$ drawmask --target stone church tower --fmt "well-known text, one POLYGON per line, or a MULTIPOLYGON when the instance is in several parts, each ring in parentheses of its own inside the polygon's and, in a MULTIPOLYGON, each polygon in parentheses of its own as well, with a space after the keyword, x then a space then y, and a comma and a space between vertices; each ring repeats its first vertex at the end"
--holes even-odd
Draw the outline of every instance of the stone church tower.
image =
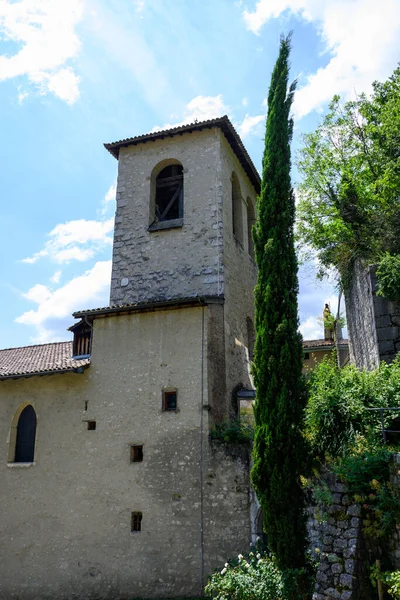
POLYGON ((0 600, 22 600, 81 597, 107 600, 136 597, 198 597, 209 573, 228 558, 248 548, 252 535, 247 451, 213 441, 211 434, 216 425, 238 417, 240 397, 252 395, 249 367, 254 345, 253 296, 256 275, 250 231, 255 219, 255 200, 260 187, 259 175, 227 116, 106 144, 106 148, 119 160, 110 306, 75 312, 74 342, 0 351, 0 438, 6 451, 0 464, 2 515, 0 519, 0 600), (20 454, 22 441, 29 450, 20 454))

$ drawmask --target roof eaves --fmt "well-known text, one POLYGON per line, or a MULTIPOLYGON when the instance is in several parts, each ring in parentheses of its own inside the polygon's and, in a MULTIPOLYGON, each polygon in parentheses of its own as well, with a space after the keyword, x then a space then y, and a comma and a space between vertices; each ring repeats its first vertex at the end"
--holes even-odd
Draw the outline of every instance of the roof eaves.
POLYGON ((169 129, 157 131, 109 143, 104 143, 104 147, 118 160, 120 148, 165 138, 201 130, 208 128, 219 127, 224 134, 236 155, 237 155, 244 169, 257 192, 260 193, 261 183, 260 176, 241 139, 226 114, 222 117, 175 127, 169 129))
POLYGON ((162 309, 170 307, 191 306, 213 304, 222 304, 224 301, 224 295, 219 296, 205 296, 199 297, 177 298, 165 300, 152 301, 121 305, 113 305, 113 306, 90 309, 74 312, 72 316, 75 318, 81 318, 86 316, 91 317, 107 315, 116 315, 128 312, 138 312, 142 311, 162 309))
POLYGON ((33 371, 35 372, 13 373, 15 374, 10 373, 6 375, 0 375, 0 380, 27 378, 35 376, 43 376, 50 375, 71 373, 82 374, 84 370, 90 366, 90 360, 87 364, 71 367, 60 369, 33 371))

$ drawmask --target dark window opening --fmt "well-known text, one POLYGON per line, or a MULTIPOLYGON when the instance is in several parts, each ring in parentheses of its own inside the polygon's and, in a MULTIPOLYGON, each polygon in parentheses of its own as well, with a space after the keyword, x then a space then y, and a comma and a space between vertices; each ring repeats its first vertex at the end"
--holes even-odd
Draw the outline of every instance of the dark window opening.
POLYGON ((182 165, 174 165, 166 166, 159 174, 156 180, 156 189, 155 212, 156 221, 166 221, 183 218, 183 169, 182 165))
POLYGON ((304 354, 304 358, 305 360, 309 360, 310 356, 311 355, 307 352, 305 353, 304 354))
POLYGON ((142 462, 143 460, 143 446, 141 445, 132 445, 130 449, 130 458, 131 462, 142 462))
POLYGON ((37 420, 35 411, 31 405, 28 405, 21 413, 18 422, 17 429, 15 453, 15 462, 26 463, 30 463, 34 462, 34 455, 37 420))
POLYGON ((176 411, 177 409, 177 391, 164 391, 163 394, 163 410, 166 411, 176 411))
POLYGON ((137 532, 141 531, 142 516, 142 512, 132 512, 131 515, 131 531, 133 532, 137 532))
POLYGON ((88 401, 85 401, 84 408, 85 406, 84 410, 87 411, 88 409, 88 401))
POLYGON ((88 421, 87 424, 87 429, 90 430, 96 430, 96 421, 88 421))

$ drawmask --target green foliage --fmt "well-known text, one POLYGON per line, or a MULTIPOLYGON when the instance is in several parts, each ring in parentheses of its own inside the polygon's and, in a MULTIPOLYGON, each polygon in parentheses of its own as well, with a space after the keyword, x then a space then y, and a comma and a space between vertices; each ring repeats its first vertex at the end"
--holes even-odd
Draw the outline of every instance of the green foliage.
POLYGON ((235 420, 225 423, 216 425, 216 426, 211 433, 211 439, 217 440, 224 443, 245 444, 251 442, 254 436, 254 429, 251 424, 235 420))
POLYGON ((304 248, 310 248, 313 255, 318 257, 322 276, 333 267, 337 269, 344 289, 348 285, 353 261, 357 256, 376 263, 385 252, 400 254, 400 238, 398 234, 400 224, 400 66, 387 81, 383 83, 374 82, 372 96, 361 95, 354 101, 342 104, 338 96, 333 97, 329 112, 315 131, 304 136, 303 145, 298 158, 298 166, 303 178, 299 190, 301 199, 299 205, 299 236, 304 248))
POLYGON ((388 572, 390 571, 381 572, 379 568, 375 565, 371 569, 371 581, 375 586, 377 581, 381 581, 388 589, 387 590, 390 595, 397 600, 400 600, 400 571, 388 572))
POLYGON ((386 252, 379 262, 377 270, 378 286, 377 294, 385 297, 391 300, 400 301, 400 255, 391 255, 386 252))
POLYGON ((298 579, 305 577, 310 588, 312 587, 312 580, 305 569, 301 570, 292 569, 282 572, 278 567, 275 559, 265 553, 254 551, 245 556, 239 554, 238 560, 227 562, 221 572, 217 571, 210 578, 205 590, 206 594, 217 600, 289 600, 289 598, 296 598, 300 600, 304 597, 298 592, 298 579))
MULTIPOLYGON (((381 439, 381 427, 379 413, 365 409, 375 407, 393 407, 400 406, 400 357, 391 364, 382 363, 378 369, 370 372, 360 371, 350 364, 339 370, 334 359, 325 359, 312 370, 307 383, 308 389, 308 402, 305 414, 305 433, 310 443, 313 453, 323 459, 330 457, 343 456, 366 439, 371 443, 379 444, 381 439)), ((400 415, 400 411, 385 413, 385 426, 389 428, 394 419, 400 415)))
POLYGON ((304 514, 304 500, 300 482, 300 474, 304 468, 306 453, 302 432, 302 423, 305 399, 302 375, 303 350, 298 328, 297 296, 298 292, 297 265, 293 235, 295 207, 290 177, 290 144, 293 124, 290 118, 290 111, 296 84, 288 86, 290 43, 290 36, 281 40, 279 56, 273 71, 269 92, 261 191, 258 201, 258 218, 253 234, 256 261, 259 269, 255 295, 255 315, 256 337, 253 371, 257 394, 254 407, 255 427, 252 480, 263 510, 265 527, 270 550, 275 554, 278 566, 283 569, 304 567, 306 563, 305 555, 306 533, 304 514))

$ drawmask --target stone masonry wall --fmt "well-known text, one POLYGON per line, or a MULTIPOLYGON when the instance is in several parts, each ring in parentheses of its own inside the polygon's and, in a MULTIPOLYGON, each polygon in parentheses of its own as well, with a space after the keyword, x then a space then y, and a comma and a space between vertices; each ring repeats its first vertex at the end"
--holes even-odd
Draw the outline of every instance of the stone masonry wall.
POLYGON ((134 303, 139 301, 154 300, 203 295, 222 295, 224 291, 222 256, 222 198, 219 173, 220 154, 219 145, 219 129, 210 129, 121 149, 118 166, 117 201, 115 224, 110 304, 134 303), (184 184, 183 225, 165 230, 149 231, 150 215, 151 178, 154 168, 162 162, 171 159, 177 160, 182 164, 184 184))
POLYGON ((333 504, 327 507, 310 506, 308 510, 309 514, 308 527, 312 554, 319 563, 316 576, 316 585, 312 600, 367 600, 363 586, 359 560, 362 545, 360 507, 351 503, 345 486, 334 479, 330 479, 329 485, 332 495, 333 504))
POLYGON ((350 341, 350 361, 359 368, 372 369, 378 367, 381 360, 391 362, 400 350, 400 303, 392 302, 385 298, 376 295, 377 287, 377 280, 374 268, 363 265, 358 259, 355 263, 352 282, 350 288, 346 293, 346 309, 347 323, 350 341))

